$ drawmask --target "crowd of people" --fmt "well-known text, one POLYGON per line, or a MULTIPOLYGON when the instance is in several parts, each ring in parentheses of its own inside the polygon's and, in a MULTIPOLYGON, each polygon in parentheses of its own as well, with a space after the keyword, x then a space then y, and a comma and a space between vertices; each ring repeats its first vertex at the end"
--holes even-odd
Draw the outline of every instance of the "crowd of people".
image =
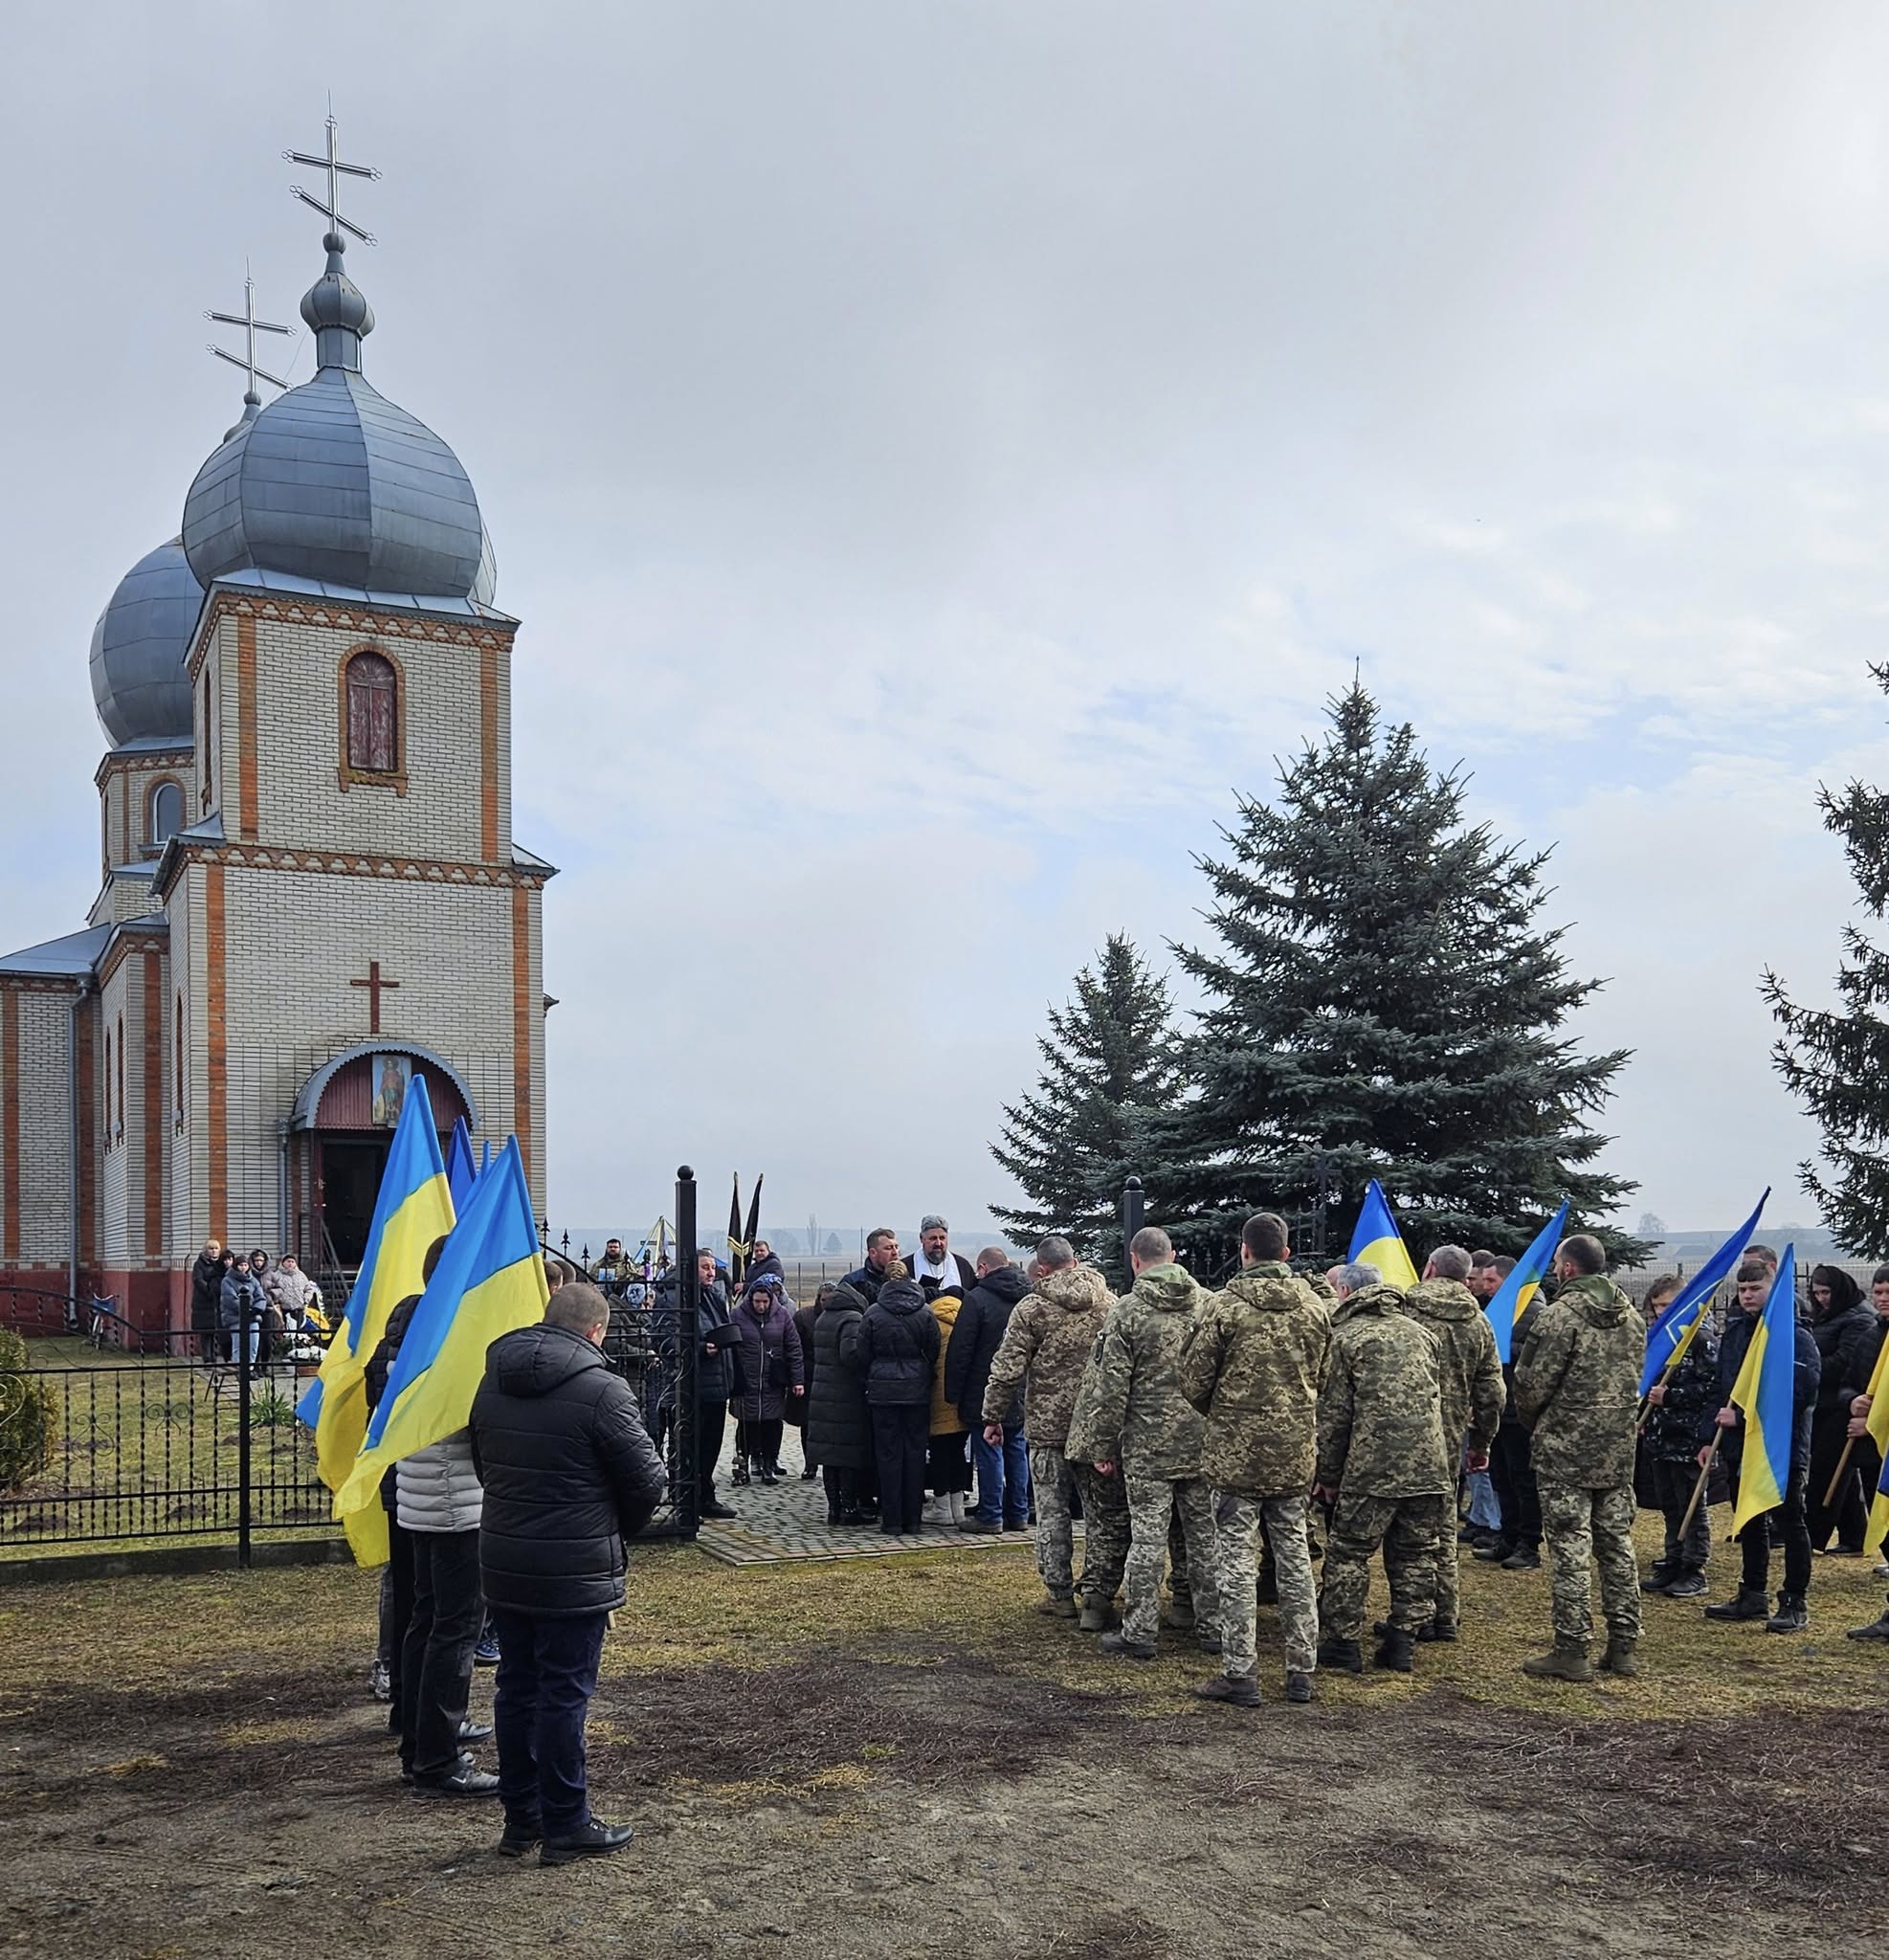
POLYGON ((265 1368, 276 1358, 318 1360, 330 1331, 319 1285, 302 1270, 293 1252, 272 1260, 263 1248, 254 1248, 245 1258, 212 1236, 195 1259, 189 1273, 190 1325, 200 1360, 210 1366, 234 1364, 245 1347, 251 1368, 265 1368))

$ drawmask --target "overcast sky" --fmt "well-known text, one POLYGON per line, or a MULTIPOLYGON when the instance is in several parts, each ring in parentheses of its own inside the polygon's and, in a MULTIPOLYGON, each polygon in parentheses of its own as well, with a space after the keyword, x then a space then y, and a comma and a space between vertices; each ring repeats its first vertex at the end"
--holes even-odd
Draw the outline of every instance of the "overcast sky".
POLYGON ((1003 1101, 1028 1085, 1044 1009, 1114 927, 1152 947, 1198 929, 1191 859, 1353 669, 1442 761, 1469 761, 1476 813, 1554 854, 1555 900, 1578 969, 1610 979, 1580 1035, 1637 1050, 1608 1118, 1611 1164, 1674 1225, 1730 1222, 1768 1181, 1796 1217, 1793 1167, 1813 1139, 1769 1073, 1761 968, 1825 995, 1854 889, 1813 806, 1818 779, 1886 778, 1882 542, 1889 485, 1889 14, 1878 6, 1191 4, 839 3, 163 7, 9 8, 0 18, 11 294, 0 329, 8 368, 9 803, 0 934, 10 947, 77 928, 96 887, 98 730, 86 675, 90 625, 124 568, 177 528, 187 485, 237 410, 241 380, 204 352, 206 306, 238 307, 246 254, 267 316, 287 321, 321 266, 320 221, 289 201, 283 147, 317 147, 330 90, 345 151, 384 170, 351 204, 381 243, 348 258, 379 319, 363 363, 373 383, 452 442, 475 481, 521 634, 515 671, 517 837, 564 868, 546 894, 553 1219, 647 1223, 684 1157, 712 1181, 765 1169, 776 1225, 975 1218, 1007 1186, 986 1151, 1003 1101))

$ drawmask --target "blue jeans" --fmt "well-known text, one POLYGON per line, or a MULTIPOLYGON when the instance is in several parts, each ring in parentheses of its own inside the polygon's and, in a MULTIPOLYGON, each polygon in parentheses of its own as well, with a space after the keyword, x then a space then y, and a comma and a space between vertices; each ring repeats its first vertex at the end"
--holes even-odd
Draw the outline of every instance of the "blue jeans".
POLYGON ((1005 1429, 1002 1449, 988 1444, 981 1428, 971 1431, 972 1456, 976 1473, 978 1501, 973 1513, 981 1522, 995 1524, 1001 1522, 1019 1528, 1027 1524, 1030 1502, 1029 1444, 1023 1431, 1005 1429))
POLYGON ((1467 1515, 1467 1523, 1474 1527, 1499 1529, 1502 1514, 1489 1472, 1465 1472, 1465 1481, 1470 1501, 1467 1515))
POLYGON ((517 1831, 540 1829, 546 1838, 569 1836, 589 1820, 584 1733, 589 1700, 594 1691, 608 1615, 602 1613, 566 1616, 536 1616, 495 1606, 491 1614, 500 1640, 494 1716, 501 1800, 507 1825, 517 1831))

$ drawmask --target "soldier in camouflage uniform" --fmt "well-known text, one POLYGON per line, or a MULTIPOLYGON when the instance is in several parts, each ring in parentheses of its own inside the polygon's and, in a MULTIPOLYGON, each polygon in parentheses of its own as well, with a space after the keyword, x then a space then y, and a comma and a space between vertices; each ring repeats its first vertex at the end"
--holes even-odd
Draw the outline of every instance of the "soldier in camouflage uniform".
MULTIPOLYGON (((1466 1284, 1472 1255, 1464 1248, 1446 1244, 1432 1254, 1420 1281, 1405 1293, 1404 1311, 1424 1325, 1438 1344, 1445 1439, 1453 1450, 1467 1447, 1465 1465, 1471 1471, 1485 1470, 1506 1400, 1501 1364, 1492 1328, 1480 1303, 1466 1284)), ((1445 1528, 1439 1543, 1433 1620, 1418 1629, 1417 1639, 1455 1641, 1458 1637, 1459 1608, 1458 1542, 1455 1528, 1445 1528)))
POLYGON ((1609 1638, 1601 1668, 1619 1676, 1634 1676, 1641 1620, 1638 1572, 1632 1538, 1639 1379, 1645 1354, 1645 1326, 1629 1299, 1606 1278, 1606 1253, 1599 1239, 1584 1233, 1563 1240, 1554 1266, 1563 1285, 1553 1302, 1529 1313, 1527 1335, 1515 1367, 1516 1412, 1532 1432, 1532 1450, 1542 1504, 1544 1538, 1552 1558, 1553 1648, 1523 1662, 1523 1672, 1535 1677, 1583 1682, 1593 1678, 1588 1651, 1592 1629, 1590 1559, 1598 1564, 1609 1638))
POLYGON ((1378 1268, 1358 1262, 1345 1267, 1333 1325, 1331 1366, 1319 1408, 1315 1495, 1333 1505, 1321 1605, 1324 1635, 1318 1657, 1323 1664, 1359 1672, 1364 1664, 1359 1642, 1369 1582, 1369 1561, 1381 1544, 1391 1600, 1390 1614, 1374 1658, 1379 1666, 1411 1672, 1415 1631, 1433 1616, 1437 1546, 1445 1526, 1455 1478, 1454 1453, 1444 1442, 1439 1348, 1429 1330, 1402 1311, 1403 1292, 1378 1282, 1378 1268))
POLYGON ((1104 1325, 1095 1417, 1095 1461, 1102 1472, 1121 1465, 1129 1504, 1130 1534, 1122 1632, 1101 1637, 1102 1652, 1141 1659, 1153 1659, 1159 1630, 1160 1588, 1170 1520, 1177 1511, 1187 1537, 1196 1638, 1204 1652, 1222 1652, 1217 1623, 1211 1497, 1201 1474, 1203 1419, 1180 1392, 1180 1353, 1203 1297, 1193 1278, 1173 1261, 1173 1247, 1166 1233, 1151 1227, 1137 1233, 1128 1249, 1135 1285, 1111 1312, 1104 1325))
POLYGON ((1318 1601, 1304 1526, 1305 1495, 1315 1465, 1318 1403, 1329 1363, 1333 1333, 1323 1303, 1286 1265, 1287 1228, 1277 1214, 1258 1214, 1242 1229, 1240 1274, 1200 1312, 1182 1350, 1181 1386, 1186 1397, 1207 1417, 1201 1469, 1213 1494, 1218 1562, 1215 1576, 1224 1654, 1222 1674, 1195 1690, 1205 1699, 1257 1705, 1256 1618, 1256 1541, 1263 1522, 1275 1549, 1277 1593, 1285 1650, 1287 1700, 1311 1702, 1319 1630, 1318 1601))
MULTIPOLYGON (((1065 1440, 1084 1370, 1114 1299, 1100 1272, 1078 1262, 1068 1239, 1052 1236, 1039 1242, 1032 1268, 1034 1290, 1015 1305, 993 1359, 982 1411, 986 1433, 1001 1427, 1020 1389, 1025 1395, 1036 1526, 1037 1562, 1047 1593, 1038 1610, 1056 1617, 1076 1618, 1070 1466, 1065 1457, 1065 1440)), ((1105 1581, 1104 1608, 1120 1581, 1119 1563, 1112 1573, 1097 1564, 1098 1542, 1093 1524, 1085 1533, 1084 1571, 1079 1589, 1085 1599, 1105 1581)))
POLYGON ((1097 1424, 1100 1401, 1104 1320, 1098 1326, 1071 1414, 1064 1448, 1068 1474, 1080 1497, 1084 1523, 1084 1560, 1078 1631, 1102 1634, 1116 1624, 1115 1602, 1122 1583, 1130 1544, 1129 1512, 1124 1480, 1118 1462, 1104 1474, 1093 1459, 1109 1446, 1097 1424))

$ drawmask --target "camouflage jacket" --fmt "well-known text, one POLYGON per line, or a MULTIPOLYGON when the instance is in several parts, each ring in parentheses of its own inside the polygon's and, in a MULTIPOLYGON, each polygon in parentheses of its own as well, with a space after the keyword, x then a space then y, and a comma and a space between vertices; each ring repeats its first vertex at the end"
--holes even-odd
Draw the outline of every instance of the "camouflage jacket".
POLYGON ((1205 1297, 1190 1274, 1174 1263, 1146 1267, 1137 1278, 1132 1291, 1116 1304, 1104 1323, 1094 1417, 1093 1460, 1118 1462, 1128 1476, 1183 1480, 1200 1477, 1205 1422, 1181 1391, 1181 1351, 1205 1297))
POLYGON ((1306 1282, 1294 1277, 1283 1263, 1262 1262, 1242 1272, 1202 1308, 1189 1330, 1182 1351, 1181 1388, 1188 1400, 1207 1417, 1201 1473, 1213 1489, 1252 1498, 1305 1495, 1315 1465, 1318 1402, 1329 1364, 1333 1331, 1327 1308, 1306 1282))
POLYGON ((1331 1363, 1319 1408, 1316 1481, 1347 1497, 1399 1498, 1449 1494, 1456 1485, 1456 1447, 1446 1444, 1442 1417, 1441 1366, 1437 1340, 1427 1327, 1401 1311, 1404 1296, 1398 1288, 1382 1285, 1360 1290, 1340 1303, 1334 1314, 1331 1363))
POLYGON ((1481 1304, 1459 1280, 1426 1280, 1405 1291, 1404 1312, 1426 1326, 1438 1343, 1445 1440, 1454 1449, 1467 1437, 1474 1448, 1486 1451, 1499 1428, 1507 1393, 1494 1334, 1481 1304))
POLYGON ((1566 1284, 1552 1303, 1530 1312, 1527 1334, 1514 1370, 1516 1413, 1532 1433, 1532 1457, 1538 1479, 1580 1489, 1613 1489, 1633 1485, 1636 1452, 1638 1387, 1646 1348, 1645 1323, 1626 1296, 1605 1277, 1597 1274, 1566 1284))
POLYGON ((983 1403, 983 1422, 1003 1422, 1020 1388, 1024 1392, 1026 1431, 1032 1445, 1062 1446, 1085 1367, 1113 1297, 1103 1277, 1095 1267, 1079 1263, 1047 1275, 1014 1307, 993 1359, 983 1403))

